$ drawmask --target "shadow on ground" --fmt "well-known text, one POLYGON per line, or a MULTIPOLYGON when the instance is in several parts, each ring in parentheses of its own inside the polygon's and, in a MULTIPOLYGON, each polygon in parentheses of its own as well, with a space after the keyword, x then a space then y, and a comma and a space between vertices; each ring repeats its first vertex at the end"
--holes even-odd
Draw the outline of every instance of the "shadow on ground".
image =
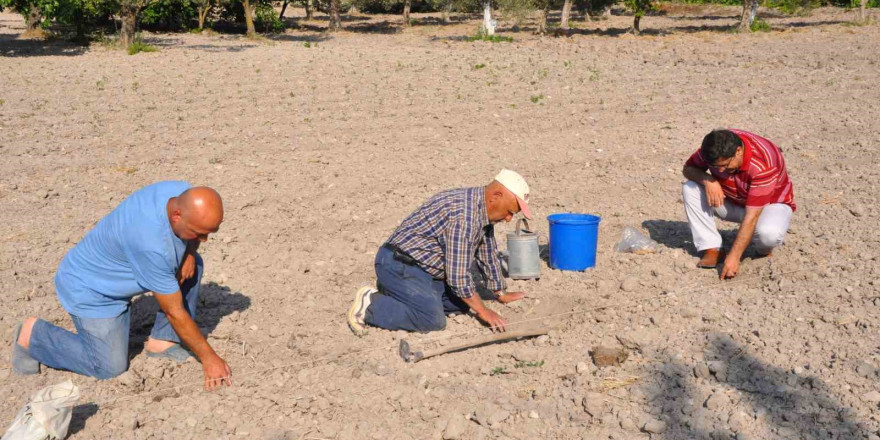
POLYGON ((73 407, 68 431, 68 435, 72 436, 84 429, 87 419, 96 414, 99 408, 95 403, 88 403, 86 404, 78 405, 73 407))
POLYGON ((648 232, 651 239, 669 248, 683 249, 696 257, 697 253, 692 243, 692 236, 687 222, 681 221, 659 220, 647 220, 642 223, 642 227, 648 232))
POLYGON ((88 50, 88 46, 81 45, 69 42, 37 39, 19 39, 18 35, 4 34, 0 34, 0 57, 23 57, 46 56, 75 56, 85 54, 88 50))
MULTIPOLYGON (((200 285, 199 293, 199 303, 196 310, 196 322, 204 334, 210 334, 217 326, 222 318, 236 311, 245 311, 251 304, 251 299, 239 292, 232 293, 228 287, 211 282, 200 285)), ((156 315, 159 310, 158 303, 151 297, 142 295, 133 300, 131 306, 131 335, 129 343, 129 359, 134 358, 143 350, 143 346, 151 331, 156 315)))
POLYGON ((818 375, 810 375, 809 371, 798 373, 769 364, 749 354, 749 348, 736 342, 728 334, 708 333, 705 357, 713 372, 703 379, 694 379, 694 367, 675 360, 663 363, 644 387, 654 415, 667 424, 664 432, 652 435, 652 438, 671 439, 792 438, 810 440, 833 438, 870 438, 872 434, 864 422, 857 421, 853 408, 845 407, 835 398, 831 389, 818 375), (714 391, 708 396, 700 393, 695 383, 699 380, 711 381, 714 391))

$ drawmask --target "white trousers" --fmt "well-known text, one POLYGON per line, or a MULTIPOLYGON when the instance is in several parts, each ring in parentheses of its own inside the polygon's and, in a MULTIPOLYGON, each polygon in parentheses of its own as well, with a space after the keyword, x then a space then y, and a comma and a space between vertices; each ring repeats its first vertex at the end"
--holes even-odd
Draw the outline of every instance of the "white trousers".
MULTIPOLYGON (((723 206, 713 207, 709 205, 704 185, 689 180, 682 185, 682 196, 689 225, 697 251, 720 248, 722 244, 722 238, 716 227, 715 217, 732 222, 741 223, 745 216, 745 207, 734 203, 725 197, 723 206)), ((767 204, 761 213, 752 239, 752 243, 760 254, 767 254, 774 248, 782 244, 789 227, 793 211, 790 206, 781 203, 767 204)))

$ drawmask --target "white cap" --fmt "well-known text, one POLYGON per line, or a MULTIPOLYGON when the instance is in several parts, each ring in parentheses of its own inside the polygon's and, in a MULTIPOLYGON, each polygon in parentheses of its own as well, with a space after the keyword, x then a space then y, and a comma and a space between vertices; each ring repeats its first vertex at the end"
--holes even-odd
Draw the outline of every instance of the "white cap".
POLYGON ((521 175, 513 171, 507 169, 503 169, 495 176, 494 180, 500 183, 516 197, 521 211, 527 219, 531 219, 531 212, 527 203, 529 198, 529 186, 521 175))

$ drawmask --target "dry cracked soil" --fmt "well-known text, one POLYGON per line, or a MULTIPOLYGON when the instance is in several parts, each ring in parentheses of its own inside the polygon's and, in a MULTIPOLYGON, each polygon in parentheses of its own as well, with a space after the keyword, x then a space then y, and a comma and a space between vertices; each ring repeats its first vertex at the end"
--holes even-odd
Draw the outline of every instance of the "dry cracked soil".
MULTIPOLYGON (((175 178, 215 187, 223 194, 228 214, 221 230, 202 249, 206 270, 198 321, 213 347, 232 365, 235 387, 203 392, 199 364, 173 365, 145 357, 141 349, 157 307, 149 296, 133 301, 131 370, 115 380, 98 381, 51 369, 24 379, 0 366, 0 420, 11 421, 33 391, 69 378, 83 390, 71 424, 71 439, 728 439, 879 439, 880 431, 880 303, 877 191, 880 132, 880 25, 849 26, 854 12, 826 7, 794 18, 762 10, 773 32, 732 34, 739 8, 666 6, 663 13, 643 18, 644 36, 625 34, 631 16, 576 24, 569 36, 543 37, 501 26, 513 43, 467 42, 479 22, 463 16, 446 25, 417 14, 419 25, 403 30, 397 17, 348 17, 344 33, 326 34, 320 19, 258 42, 227 34, 144 34, 160 51, 133 56, 96 44, 87 49, 65 43, 20 40, 21 16, 0 13, 0 331, 7 339, 18 321, 34 313, 62 326, 73 326, 54 296, 53 274, 64 253, 129 193, 151 182, 175 178), (533 228, 547 234, 546 215, 562 211, 600 214, 598 266, 585 272, 560 272, 543 265, 541 280, 510 282, 529 296, 513 306, 490 305, 514 323, 552 327, 547 336, 462 351, 407 365, 396 349, 402 337, 417 347, 436 348, 489 332, 469 316, 452 317, 443 332, 426 335, 374 330, 361 339, 350 334, 344 318, 355 288, 374 281, 374 251, 406 215, 434 192, 454 187, 482 185, 503 166, 520 171, 532 185, 533 228), (785 246, 764 260, 747 253, 739 278, 721 283, 713 271, 698 270, 680 201, 681 165, 710 128, 739 127, 765 135, 783 148, 799 204, 785 246), (658 241, 658 252, 645 255, 616 253, 613 246, 628 225, 658 241), (619 366, 596 367, 589 353, 601 346, 626 349, 629 357, 619 366)), ((512 224, 496 229, 502 247, 512 224)), ((728 244, 736 225, 722 224, 728 244)))

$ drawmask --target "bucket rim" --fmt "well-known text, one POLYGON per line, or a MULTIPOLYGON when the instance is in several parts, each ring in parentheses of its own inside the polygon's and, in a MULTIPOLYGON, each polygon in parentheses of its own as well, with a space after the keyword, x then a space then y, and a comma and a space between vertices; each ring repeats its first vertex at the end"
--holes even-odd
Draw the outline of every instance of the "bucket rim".
POLYGON ((555 213, 557 214, 552 214, 547 217, 549 224, 563 224, 588 225, 597 224, 601 222, 601 217, 592 214, 574 213, 555 213))

